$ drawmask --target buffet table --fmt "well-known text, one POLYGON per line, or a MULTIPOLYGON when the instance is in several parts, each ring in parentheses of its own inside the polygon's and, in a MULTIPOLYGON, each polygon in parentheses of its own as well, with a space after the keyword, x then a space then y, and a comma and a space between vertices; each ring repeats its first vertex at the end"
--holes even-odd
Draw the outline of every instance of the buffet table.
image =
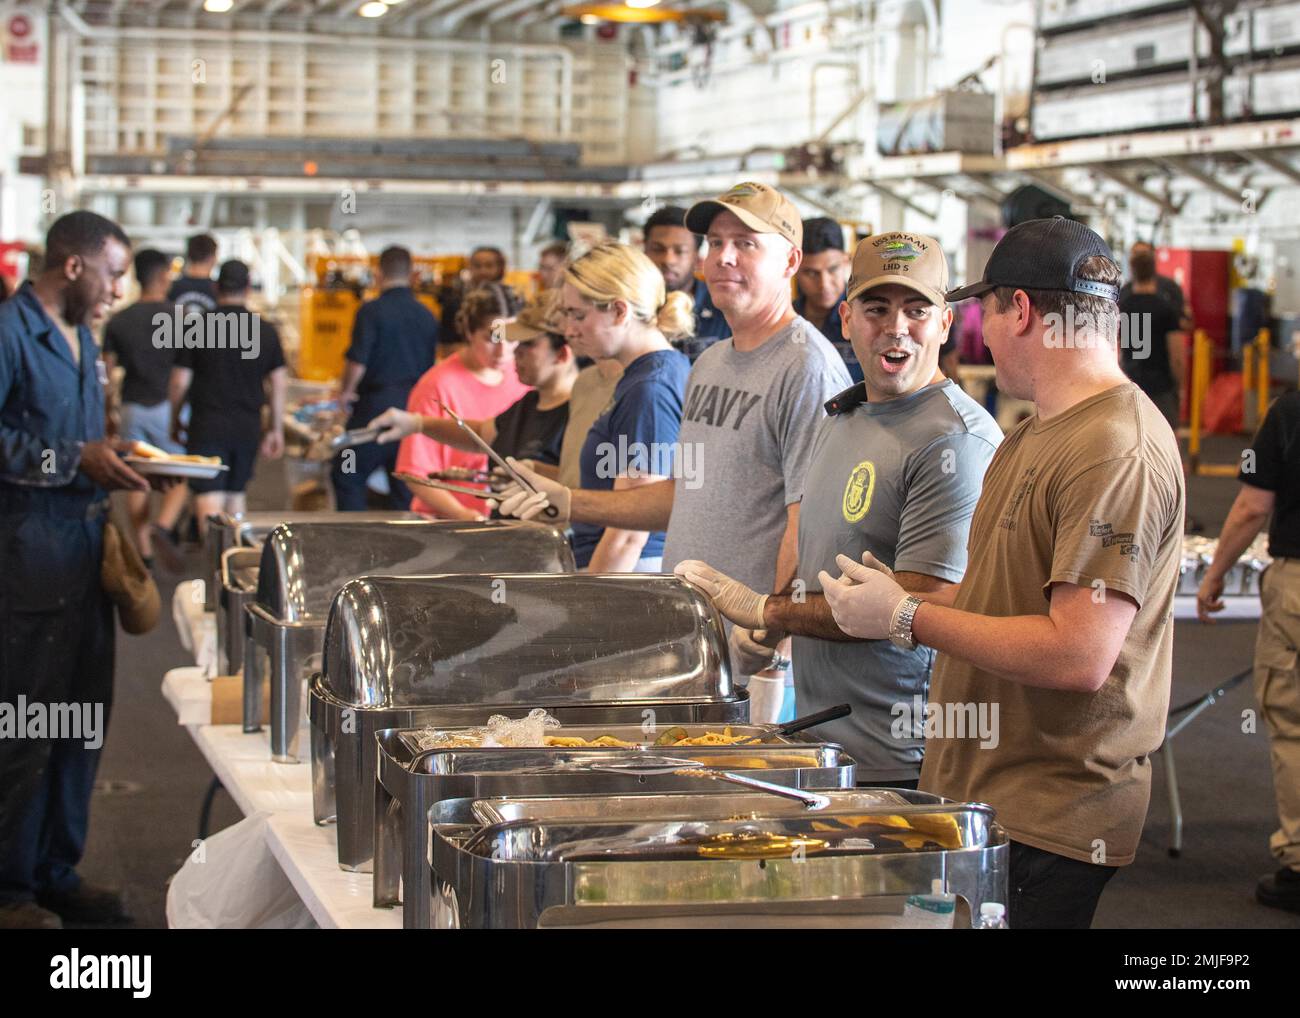
MULTIPOLYGON (((372 908, 372 880, 368 873, 347 873, 338 868, 334 828, 316 826, 312 819, 310 764, 280 765, 271 761, 269 733, 244 733, 240 725, 212 725, 206 722, 211 710, 210 685, 197 666, 168 671, 161 690, 222 784, 247 819, 234 826, 245 831, 224 831, 207 840, 208 850, 193 855, 174 879, 186 901, 175 909, 169 892, 168 919, 181 912, 187 917, 218 912, 228 921, 232 915, 231 884, 242 882, 212 878, 210 869, 218 862, 225 871, 251 874, 261 899, 276 896, 265 885, 275 877, 266 870, 267 859, 272 858, 317 927, 401 929, 402 910, 372 908), (212 897, 210 913, 203 897, 212 897), (221 852, 210 846, 219 839, 221 852)), ((297 918, 273 925, 304 926, 297 918)), ((251 922, 261 915, 250 909, 246 914, 251 922)))

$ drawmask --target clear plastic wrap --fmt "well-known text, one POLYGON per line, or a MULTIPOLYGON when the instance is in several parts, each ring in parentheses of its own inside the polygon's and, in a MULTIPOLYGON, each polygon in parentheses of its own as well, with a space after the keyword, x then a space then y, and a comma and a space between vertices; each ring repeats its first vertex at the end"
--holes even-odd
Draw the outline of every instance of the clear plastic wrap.
POLYGON ((526 717, 514 719, 501 715, 492 715, 485 726, 450 730, 430 728, 416 734, 416 743, 419 750, 452 748, 507 747, 540 747, 545 745, 545 738, 548 733, 560 728, 561 722, 540 708, 534 708, 526 717))

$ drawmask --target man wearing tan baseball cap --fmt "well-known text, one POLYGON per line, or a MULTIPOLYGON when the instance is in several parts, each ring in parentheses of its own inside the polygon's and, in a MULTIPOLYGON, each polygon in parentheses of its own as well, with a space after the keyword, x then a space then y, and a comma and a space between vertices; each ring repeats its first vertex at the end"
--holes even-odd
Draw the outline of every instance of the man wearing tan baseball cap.
POLYGON ((780 594, 767 597, 703 562, 681 563, 678 571, 710 591, 719 610, 741 630, 793 635, 794 687, 801 715, 847 702, 854 708, 850 716, 818 727, 818 735, 844 745, 858 763, 860 782, 915 787, 922 762, 924 707, 933 651, 849 638, 836 626, 818 580, 818 571, 834 569, 837 554, 880 562, 897 572, 910 589, 949 590, 960 582, 966 565, 965 540, 987 466, 1002 436, 986 411, 937 370, 938 354, 953 319, 943 295, 949 281, 946 261, 937 240, 919 234, 889 233, 865 238, 855 250, 846 300, 839 306, 844 332, 864 370, 864 380, 828 401, 805 480, 798 529, 798 582, 780 594))
MULTIPOLYGON (((667 530, 662 568, 706 556, 753 589, 767 592, 784 590, 794 578, 794 553, 800 503, 815 434, 824 416, 823 402, 851 382, 842 358, 821 333, 793 310, 791 282, 801 263, 802 219, 790 199, 765 183, 745 182, 687 209, 686 227, 707 238, 708 248, 701 265, 713 304, 723 313, 732 334, 701 352, 689 375, 679 439, 680 461, 701 463, 697 476, 683 476, 625 491, 572 491, 539 477, 533 480, 548 502, 576 521, 633 530, 667 530)), ((793 713, 793 697, 786 697, 784 676, 768 674, 751 687, 751 716, 764 721, 793 713)), ((536 515, 543 497, 522 493, 501 505, 502 514, 536 515)), ((768 647, 756 650, 766 659, 745 669, 745 674, 761 671, 776 658, 789 661, 768 647)))

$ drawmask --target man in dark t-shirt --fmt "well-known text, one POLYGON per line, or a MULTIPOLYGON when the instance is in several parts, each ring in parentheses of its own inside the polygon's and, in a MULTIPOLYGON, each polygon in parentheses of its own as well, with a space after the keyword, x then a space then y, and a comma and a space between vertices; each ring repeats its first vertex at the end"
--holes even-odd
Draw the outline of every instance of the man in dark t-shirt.
POLYGON ((190 480, 190 487, 196 494, 196 512, 202 532, 211 513, 245 511, 245 492, 259 450, 270 459, 280 458, 284 449, 283 420, 288 374, 276 326, 245 307, 250 286, 248 266, 238 260, 223 262, 217 280, 218 310, 204 317, 201 335, 195 337, 187 324, 169 384, 173 434, 179 433, 179 408, 187 392, 191 408, 186 447, 190 454, 219 457, 228 469, 212 480, 190 480), (266 382, 270 381, 270 426, 262 437, 261 409, 267 403, 266 382))
POLYGON ((1269 520, 1268 553, 1273 559, 1261 582, 1261 614, 1254 661, 1254 686, 1269 735, 1279 827, 1270 837, 1269 847, 1280 868, 1257 882, 1256 899, 1264 905, 1300 913, 1300 668, 1297 650, 1300 646, 1300 392, 1292 391, 1279 398, 1269 410, 1250 449, 1243 454, 1239 478, 1242 487, 1225 521, 1213 560, 1198 591, 1198 615, 1203 622, 1211 621, 1210 615, 1223 609, 1224 578, 1269 520))
POLYGON ((1121 316, 1121 360, 1124 371, 1158 407, 1174 430, 1179 425, 1184 358, 1184 339, 1181 330, 1181 314, 1166 297, 1160 295, 1153 251, 1138 247, 1130 256, 1131 282, 1126 292, 1122 292, 1118 303, 1121 316))
POLYGON ((691 296, 694 303, 695 329, 693 335, 674 340, 674 346, 686 355, 692 364, 711 345, 730 336, 731 331, 721 311, 714 305, 707 286, 697 275, 704 238, 691 232, 685 225, 686 209, 669 205, 656 210, 643 225, 644 251, 664 276, 665 286, 669 292, 679 290, 691 296))
MULTIPOLYGON (((379 297, 362 305, 355 319, 341 387, 340 404, 350 412, 346 425, 349 429, 361 428, 389 407, 405 408, 413 386, 434 363, 440 327, 432 312, 415 297, 410 286, 412 259, 408 249, 392 246, 381 252, 379 260, 379 297)), ((411 492, 400 482, 390 476, 396 465, 398 446, 368 444, 343 451, 335 461, 331 474, 338 510, 359 511, 367 508, 366 481, 380 467, 389 477, 388 507, 403 510, 411 504, 411 492)))
POLYGON ((211 277, 216 264, 217 242, 211 235, 206 233, 193 236, 187 241, 186 258, 182 274, 172 282, 166 296, 169 303, 182 305, 185 315, 204 314, 215 310, 218 303, 218 293, 211 277))
MULTIPOLYGON (((1185 331, 1190 331, 1192 325, 1184 293, 1178 282, 1170 277, 1156 273, 1154 292, 1172 308, 1179 319, 1179 327, 1185 331)), ((1138 241, 1130 248, 1130 270, 1135 257, 1145 259, 1149 256, 1154 270, 1156 253, 1155 248, 1150 242, 1138 241)), ((1133 292, 1135 282, 1132 278, 1121 287, 1120 299, 1122 301, 1133 292)))
MULTIPOLYGON (((120 403, 119 436, 128 441, 143 441, 170 452, 183 451, 170 437, 170 407, 167 400, 168 382, 175 356, 173 347, 154 343, 159 326, 172 316, 175 308, 165 300, 170 276, 170 258, 155 249, 142 249, 134 255, 134 270, 141 292, 139 301, 110 318, 104 330, 103 351, 110 374, 118 364, 125 370, 120 403)), ((131 491, 125 496, 139 551, 147 564, 152 563, 155 533, 163 539, 158 543, 167 568, 178 572, 184 564, 175 550, 175 527, 189 493, 186 486, 178 483, 165 491, 156 523, 150 524, 150 493, 131 491)))

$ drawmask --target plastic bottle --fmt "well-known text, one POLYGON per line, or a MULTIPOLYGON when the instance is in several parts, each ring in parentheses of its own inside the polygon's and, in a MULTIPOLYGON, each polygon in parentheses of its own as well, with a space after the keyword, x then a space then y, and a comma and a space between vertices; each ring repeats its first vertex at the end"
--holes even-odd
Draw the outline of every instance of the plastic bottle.
POLYGON ((931 885, 931 894, 910 896, 906 899, 905 914, 909 909, 920 910, 924 915, 913 914, 913 924, 929 926, 936 925, 945 925, 951 928, 956 904, 956 895, 944 892, 944 883, 942 879, 933 879, 931 885))
POLYGON ((981 905, 978 919, 975 929, 1009 929, 1006 919, 1006 909, 1004 904, 995 902, 986 902, 981 905))

